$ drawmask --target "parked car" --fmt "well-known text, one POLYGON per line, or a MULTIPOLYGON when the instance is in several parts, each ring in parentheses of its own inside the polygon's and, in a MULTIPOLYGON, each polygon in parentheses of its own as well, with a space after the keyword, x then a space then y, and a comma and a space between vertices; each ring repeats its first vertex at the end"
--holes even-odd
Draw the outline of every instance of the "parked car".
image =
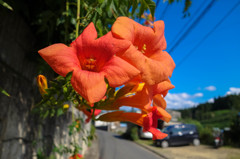
POLYGON ((195 125, 189 124, 179 124, 177 125, 172 125, 167 127, 163 129, 163 132, 168 134, 169 135, 165 138, 161 140, 155 140, 154 143, 156 146, 160 146, 164 148, 169 147, 167 146, 184 145, 189 144, 191 143, 196 146, 200 145, 199 135, 197 129, 195 125))
POLYGON ((145 131, 147 132, 143 132, 143 130, 141 127, 139 131, 141 131, 139 133, 139 137, 143 139, 152 139, 153 136, 152 133, 145 131))

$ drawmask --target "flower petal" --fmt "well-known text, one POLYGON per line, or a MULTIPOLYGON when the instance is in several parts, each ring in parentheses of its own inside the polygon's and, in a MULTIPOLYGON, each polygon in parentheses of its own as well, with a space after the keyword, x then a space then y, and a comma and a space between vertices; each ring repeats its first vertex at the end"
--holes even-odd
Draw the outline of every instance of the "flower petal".
POLYGON ((112 112, 101 115, 97 120, 105 121, 109 122, 118 121, 126 121, 131 122, 138 125, 142 126, 143 125, 143 121, 144 115, 137 113, 126 113, 122 111, 114 111, 116 112, 112 112))
POLYGON ((100 101, 105 95, 106 91, 106 84, 104 80, 104 76, 102 73, 98 73, 89 71, 85 71, 80 69, 75 69, 77 70, 74 70, 71 81, 73 88, 84 98, 88 101, 88 102, 93 103, 100 101))
POLYGON ((164 35, 164 27, 165 29, 164 22, 162 21, 156 21, 155 23, 154 21, 153 27, 154 25, 153 29, 155 34, 155 38, 156 38, 154 42, 157 42, 155 43, 151 42, 153 43, 151 43, 153 47, 155 46, 156 48, 150 48, 153 50, 157 49, 164 50, 165 50, 167 45, 166 42, 164 35))
POLYGON ((127 17, 118 17, 112 27, 112 31, 114 36, 121 39, 126 39, 130 41, 136 46, 141 47, 145 44, 149 48, 149 52, 155 51, 156 49, 165 50, 166 48, 166 41, 164 35, 164 22, 162 21, 158 21, 154 23, 154 28, 143 26, 142 25, 127 17))
POLYGON ((168 79, 172 74, 174 67, 175 69, 175 64, 172 59, 170 55, 166 52, 159 51, 157 52, 153 55, 149 57, 149 58, 145 56, 138 50, 133 46, 131 45, 127 51, 121 55, 122 60, 123 59, 137 68, 141 73, 142 81, 148 83, 146 84, 152 85, 157 84, 168 79))
POLYGON ((158 124, 158 119, 162 119, 162 116, 159 115, 158 111, 156 106, 154 106, 151 108, 151 112, 147 113, 145 117, 144 116, 143 125, 143 129, 144 131, 148 131, 150 128, 151 127, 157 128, 158 124))
POLYGON ((171 120, 171 116, 166 110, 162 108, 157 106, 156 109, 157 107, 157 114, 162 117, 159 118, 164 121, 169 122, 171 120))
POLYGON ((162 109, 166 109, 167 104, 165 100, 164 99, 161 94, 158 94, 154 96, 153 99, 153 105, 155 105, 164 108, 162 109))
POLYGON ((77 57, 75 48, 69 47, 63 44, 54 44, 38 51, 38 52, 41 56, 52 68, 56 73, 60 75, 65 77, 67 74, 77 68, 80 68, 80 64, 77 57))
POLYGON ((151 108, 152 97, 151 99, 151 93, 148 88, 147 86, 144 86, 141 92, 136 92, 136 94, 131 96, 128 96, 117 99, 115 103, 113 104, 117 106, 117 107, 126 106, 130 106, 141 109, 141 110, 146 111, 151 110, 152 106, 151 108))
POLYGON ((111 29, 115 37, 122 39, 126 39, 130 41, 134 41, 134 35, 131 33, 134 32, 135 27, 134 26, 134 21, 126 17, 119 17, 114 23, 111 29))
POLYGON ((147 27, 143 26, 132 20, 126 17, 119 17, 113 25, 112 30, 114 37, 121 39, 129 40, 132 44, 125 52, 121 52, 121 54, 116 54, 140 70, 141 74, 142 80, 143 81, 150 85, 153 85, 168 79, 172 74, 173 68, 174 70, 175 65, 171 57, 165 52, 162 53, 162 50, 166 49, 166 41, 164 35, 164 21, 158 21, 154 23, 154 28, 147 27))
POLYGON ((161 63, 164 67, 164 68, 168 70, 167 72, 169 77, 171 77, 173 71, 175 67, 175 64, 171 56, 165 51, 160 51, 162 52, 157 52, 149 57, 150 58, 157 61, 161 62, 161 63))
MULTIPOLYGON (((75 40, 72 45, 78 51, 77 55, 83 69, 87 60, 92 59, 95 61, 96 70, 94 71, 100 72, 107 62, 112 59, 112 58, 116 52, 120 52, 127 49, 129 46, 129 44, 123 46, 117 47, 119 45, 123 45, 122 42, 124 40, 119 40, 112 37, 112 33, 110 32, 109 32, 105 35, 97 39, 88 39, 88 35, 92 34, 90 31, 86 32, 90 29, 85 29, 83 33, 75 40)), ((93 25, 92 27, 95 29, 93 25)))
POLYGON ((91 42, 97 38, 97 32, 93 23, 92 21, 84 30, 81 35, 77 38, 76 39, 76 40, 71 43, 72 48, 73 47, 76 47, 76 45, 84 43, 86 44, 90 42, 91 42))
POLYGON ((140 73, 137 69, 125 61, 118 57, 114 56, 113 56, 111 60, 108 61, 102 69, 101 71, 105 73, 106 78, 108 79, 109 85, 113 87, 117 87, 122 85, 127 82, 131 79, 136 76, 140 73))
MULTIPOLYGON (((89 112, 86 108, 84 109, 79 109, 87 116, 87 120, 86 118, 85 123, 88 123, 92 118, 93 113, 93 109, 90 109, 89 112)), ((98 116, 96 115, 100 114, 101 110, 95 109, 94 114, 94 116, 98 116)))
POLYGON ((147 131, 152 127, 153 123, 153 113, 151 112, 147 114, 146 115, 143 120, 143 130, 144 132, 147 131))
POLYGON ((163 81, 168 80, 169 76, 170 78, 175 67, 175 64, 173 60, 170 55, 166 52, 158 51, 160 52, 155 52, 155 54, 154 54, 147 59, 146 58, 145 64, 146 62, 144 69, 145 69, 142 75, 142 79, 147 83, 151 85, 157 84, 163 81))
POLYGON ((168 90, 175 88, 175 86, 171 84, 170 80, 165 80, 167 81, 164 81, 160 83, 153 86, 153 95, 160 94, 161 94, 165 97, 168 92, 168 90))
POLYGON ((148 131, 152 133, 153 135, 153 136, 152 140, 161 139, 163 139, 168 136, 167 134, 163 133, 159 130, 155 128, 151 127, 148 131))
POLYGON ((91 112, 86 109, 82 109, 81 111, 87 116, 87 119, 85 119, 85 123, 87 123, 91 120, 92 116, 91 112))

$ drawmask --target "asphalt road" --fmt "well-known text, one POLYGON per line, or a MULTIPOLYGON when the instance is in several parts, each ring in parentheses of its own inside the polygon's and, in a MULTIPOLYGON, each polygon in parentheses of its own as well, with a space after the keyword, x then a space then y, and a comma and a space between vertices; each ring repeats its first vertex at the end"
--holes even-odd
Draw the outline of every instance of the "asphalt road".
POLYGON ((97 132, 99 143, 100 155, 99 159, 160 159, 162 158, 152 152, 143 148, 140 146, 130 141, 123 139, 122 139, 118 136, 116 136, 112 133, 101 130, 97 130, 97 132))

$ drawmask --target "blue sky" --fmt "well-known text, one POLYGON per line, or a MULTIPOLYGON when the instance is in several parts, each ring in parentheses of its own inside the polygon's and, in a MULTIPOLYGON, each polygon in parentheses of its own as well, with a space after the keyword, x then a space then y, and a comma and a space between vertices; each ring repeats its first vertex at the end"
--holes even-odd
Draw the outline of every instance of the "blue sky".
MULTIPOLYGON (((203 102, 211 101, 217 97, 240 92, 240 5, 238 5, 228 17, 215 29, 213 29, 221 20, 240 0, 216 0, 212 5, 212 6, 193 28, 189 30, 189 32, 185 39, 181 40, 178 46, 170 53, 176 64, 171 80, 175 87, 165 98, 168 104, 168 108, 177 109, 191 107, 203 102), (204 38, 210 31, 212 33, 204 39, 204 38), (202 40, 201 45, 197 44, 202 40), (190 55, 187 58, 186 55, 190 55)), ((193 0, 192 5, 188 11, 192 14, 188 17, 184 18, 182 13, 184 5, 183 2, 174 3, 168 6, 167 10, 163 17, 163 11, 167 4, 167 3, 160 2, 156 9, 156 13, 155 14, 156 20, 164 20, 165 24, 165 35, 167 42, 167 51, 170 51, 179 37, 184 34, 186 30, 192 23, 213 0, 197 1, 193 0), (196 12, 197 8, 201 8, 197 14, 196 12), (179 35, 179 32, 184 27, 185 28, 179 35)))

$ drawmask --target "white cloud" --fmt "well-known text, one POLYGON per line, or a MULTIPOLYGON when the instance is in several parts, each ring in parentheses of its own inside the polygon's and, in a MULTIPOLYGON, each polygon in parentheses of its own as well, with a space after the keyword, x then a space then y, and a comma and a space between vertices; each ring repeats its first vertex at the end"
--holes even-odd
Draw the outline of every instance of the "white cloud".
POLYGON ((235 94, 239 94, 240 92, 240 88, 232 87, 230 87, 228 93, 227 91, 226 95, 235 94))
POLYGON ((197 93, 192 96, 194 97, 203 97, 203 93, 197 93))
POLYGON ((167 108, 170 109, 179 109, 193 107, 197 105, 199 104, 193 101, 196 98, 203 97, 203 94, 201 93, 196 93, 192 95, 191 95, 187 93, 168 93, 166 97, 165 98, 165 99, 167 103, 167 108))
POLYGON ((207 86, 209 87, 205 87, 204 89, 210 91, 215 91, 216 89, 216 87, 214 86, 207 86))
POLYGON ((210 98, 208 101, 208 103, 214 103, 214 98, 210 98))

